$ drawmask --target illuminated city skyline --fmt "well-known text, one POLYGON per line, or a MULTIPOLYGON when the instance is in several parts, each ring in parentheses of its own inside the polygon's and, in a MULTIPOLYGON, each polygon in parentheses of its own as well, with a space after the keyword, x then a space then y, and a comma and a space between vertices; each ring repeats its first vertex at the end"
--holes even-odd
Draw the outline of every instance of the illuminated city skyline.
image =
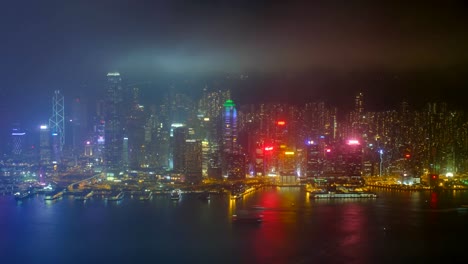
MULTIPOLYGON (((53 115, 73 123, 59 145, 49 142, 53 146, 71 145, 75 156, 83 152, 85 140, 100 146, 92 151, 107 163, 134 166, 149 154, 153 165, 172 166, 172 148, 168 128, 177 123, 185 123, 196 140, 206 140, 205 151, 214 153, 227 144, 216 141, 224 133, 218 127, 221 104, 227 100, 234 100, 239 119, 256 115, 250 109, 263 112, 272 105, 282 104, 280 116, 287 119, 288 133, 299 133, 304 129, 294 125, 304 114, 304 124, 312 130, 300 140, 317 140, 320 132, 325 138, 344 139, 344 135, 359 137, 382 137, 382 132, 373 130, 370 120, 395 119, 401 126, 399 145, 409 144, 410 120, 417 121, 420 113, 439 113, 457 124, 464 124, 462 115, 467 109, 459 92, 468 85, 466 74, 467 57, 464 48, 466 43, 464 6, 462 2, 431 4, 374 3, 370 1, 338 3, 316 1, 309 3, 291 1, 284 5, 262 1, 216 2, 207 1, 197 4, 182 1, 160 2, 141 6, 115 0, 108 6, 105 1, 90 6, 77 2, 22 6, 17 3, 9 3, 5 9, 12 11, 4 15, 14 30, 6 32, 9 41, 2 50, 7 67, 0 72, 3 82, 1 89, 3 96, 0 102, 2 149, 8 149, 8 134, 13 124, 17 123, 30 132, 53 115), (64 95, 65 114, 50 113, 50 98, 55 90, 64 95), (390 116, 389 112, 405 113, 403 107, 415 115, 390 116), (221 90, 230 93, 214 95, 221 90), (34 43, 25 49, 24 43, 34 43), (49 14, 60 10, 55 17, 49 14), (200 116, 207 119, 198 123, 200 116), (145 117, 151 112, 152 119, 145 117), (318 118, 314 113, 324 114, 318 118)), ((270 120, 261 122, 259 133, 271 133, 270 120)), ((241 137, 247 128, 240 124, 235 141, 253 140, 241 137)), ((288 139, 287 144, 297 144, 288 139)))
POLYGON ((468 87, 468 2, 464 0, 435 1, 317 0, 155 0, 151 1, 119 0, 25 0, 3 1, 0 14, 0 226, 5 227, 0 237, 1 263, 146 263, 150 261, 161 263, 399 263, 441 260, 458 263, 464 256, 463 235, 468 234, 468 110, 465 94, 468 87))

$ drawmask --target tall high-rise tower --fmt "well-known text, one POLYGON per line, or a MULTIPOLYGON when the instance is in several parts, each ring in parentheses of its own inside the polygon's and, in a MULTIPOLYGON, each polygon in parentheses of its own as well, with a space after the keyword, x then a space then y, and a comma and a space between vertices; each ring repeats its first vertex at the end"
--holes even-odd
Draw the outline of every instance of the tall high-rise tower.
POLYGON ((124 156, 128 156, 129 164, 131 168, 138 168, 143 164, 146 156, 145 152, 146 148, 145 143, 145 117, 144 106, 139 104, 139 88, 133 87, 131 90, 132 100, 128 114, 125 121, 126 134, 128 137, 128 147, 126 151, 124 148, 124 156))
POLYGON ((245 156, 240 153, 238 143, 238 131, 237 126, 238 120, 237 111, 234 102, 231 100, 227 100, 224 104, 224 109, 222 119, 223 120, 222 135, 223 142, 222 147, 223 152, 222 159, 222 169, 224 175, 231 179, 241 179, 245 177, 245 156))
POLYGON ((70 106, 71 111, 69 111, 70 115, 70 128, 67 134, 67 147, 69 143, 75 155, 83 152, 84 148, 85 141, 88 123, 86 119, 87 117, 87 110, 83 101, 83 97, 75 97, 71 102, 71 108, 70 106))
POLYGON ((50 130, 48 126, 46 125, 41 125, 40 127, 40 131, 39 152, 39 156, 40 164, 43 165, 49 164, 51 156, 50 155, 50 130))
POLYGON ((124 92, 120 73, 116 72, 111 72, 107 74, 107 84, 106 97, 104 102, 105 140, 104 161, 107 166, 112 169, 118 168, 122 165, 124 133, 123 122, 125 117, 124 108, 124 92))
POLYGON ((176 127, 173 132, 173 167, 174 171, 179 172, 183 172, 185 169, 185 153, 186 141, 188 138, 188 128, 185 126, 179 126, 181 127, 176 127))
POLYGON ((355 97, 355 107, 354 111, 358 113, 358 114, 362 114, 364 111, 364 94, 361 92, 359 92, 355 97))
POLYGON ((364 95, 361 91, 355 96, 354 101, 354 110, 350 112, 349 120, 350 124, 349 130, 347 134, 352 137, 362 138, 365 133, 367 121, 366 121, 364 109, 364 95))
POLYGON ((228 153, 238 153, 237 140, 238 136, 237 125, 237 111, 234 103, 232 100, 228 100, 224 103, 223 122, 223 152, 228 153))
POLYGON ((184 158, 185 160, 185 175, 187 183, 200 183, 202 179, 202 168, 203 162, 202 143, 200 140, 190 139, 185 139, 185 148, 184 152, 185 156, 184 158))
POLYGON ((55 90, 54 95, 52 99, 52 115, 49 120, 49 129, 53 136, 53 161, 60 161, 61 157, 62 150, 65 143, 65 110, 64 97, 59 90, 55 90))
POLYGON ((16 159, 21 159, 25 148, 25 140, 26 132, 22 130, 19 126, 20 125, 16 125, 12 130, 11 135, 11 150, 12 156, 16 159))

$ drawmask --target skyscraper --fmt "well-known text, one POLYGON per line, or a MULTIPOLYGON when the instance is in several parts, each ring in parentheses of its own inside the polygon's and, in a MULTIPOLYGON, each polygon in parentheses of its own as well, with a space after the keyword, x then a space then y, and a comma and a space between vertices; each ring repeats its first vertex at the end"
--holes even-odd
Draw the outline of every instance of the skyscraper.
POLYGON ((116 72, 111 72, 107 74, 107 86, 104 110, 105 130, 105 150, 104 161, 109 169, 118 169, 122 165, 124 133, 123 122, 123 118, 125 117, 124 108, 124 92, 120 73, 116 72))
POLYGON ((145 144, 145 117, 144 106, 139 103, 139 89, 136 87, 132 87, 132 101, 130 105, 129 111, 125 121, 126 135, 128 136, 127 143, 127 150, 124 149, 124 156, 128 156, 128 161, 131 169, 135 169, 140 167, 145 161, 146 152, 145 154, 146 147, 145 144))
POLYGON ((71 138, 70 142, 74 154, 76 155, 83 152, 85 145, 85 141, 88 123, 86 119, 87 115, 86 108, 82 97, 75 97, 71 103, 71 109, 70 124, 71 130, 68 134, 67 138, 71 138))
POLYGON ((180 126, 173 129, 173 170, 180 173, 185 171, 185 164, 186 166, 185 153, 186 141, 188 138, 188 128, 185 126, 180 126))
POLYGON ((40 164, 43 165, 49 164, 51 156, 50 141, 50 130, 48 126, 46 125, 42 125, 41 124, 39 134, 40 132, 39 152, 39 156, 40 164))
POLYGON ((25 140, 26 132, 19 128, 19 126, 15 126, 12 130, 11 135, 11 152, 13 157, 17 160, 22 158, 22 155, 24 151, 25 145, 25 140))
POLYGON ((53 160, 57 162, 61 160, 62 153, 65 142, 65 110, 64 97, 59 90, 55 90, 54 95, 52 99, 52 115, 49 120, 49 129, 52 134, 53 138, 52 142, 53 156, 53 160))
POLYGON ((234 103, 232 100, 228 100, 224 103, 223 122, 223 129, 222 133, 223 137, 223 152, 228 153, 237 153, 238 151, 237 140, 238 136, 237 125, 237 111, 234 103))
POLYGON ((202 153, 202 143, 200 140, 190 139, 186 139, 185 142, 185 173, 186 181, 190 183, 197 183, 201 182, 202 178, 202 160, 203 162, 202 153))
POLYGON ((238 131, 237 126, 238 120, 237 111, 234 102, 231 100, 227 100, 224 104, 223 118, 222 137, 223 165, 222 163, 223 171, 224 175, 231 179, 240 179, 245 178, 245 155, 241 154, 239 150, 238 141, 238 131))
POLYGON ((311 178, 316 177, 320 177, 321 175, 322 169, 322 165, 323 161, 321 155, 322 152, 319 145, 313 142, 309 142, 307 146, 306 151, 306 161, 307 165, 306 166, 306 173, 307 177, 311 178))

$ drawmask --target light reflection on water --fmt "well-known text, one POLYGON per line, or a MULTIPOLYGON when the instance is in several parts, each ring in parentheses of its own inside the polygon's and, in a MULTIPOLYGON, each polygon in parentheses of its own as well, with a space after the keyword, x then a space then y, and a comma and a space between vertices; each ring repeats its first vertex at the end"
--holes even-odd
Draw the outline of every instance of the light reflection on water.
POLYGON ((421 192, 379 192, 379 199, 310 200, 304 190, 290 187, 264 189, 247 195, 239 200, 232 200, 226 195, 212 195, 210 202, 202 201, 195 195, 184 194, 180 201, 173 201, 164 196, 155 196, 152 200, 143 202, 127 197, 118 202, 109 202, 97 196, 83 203, 66 196, 57 201, 47 202, 39 195, 27 200, 18 202, 7 196, 0 197, 0 225, 4 231, 0 239, 0 244, 5 246, 6 257, 18 258, 18 263, 84 263, 132 263, 139 260, 157 259, 164 263, 166 259, 174 262, 237 263, 371 263, 399 262, 418 257, 420 261, 431 260, 431 255, 444 253, 443 248, 461 249, 456 239, 467 232, 468 215, 458 208, 462 204, 468 204, 468 193, 463 191, 441 193, 421 192), (248 209, 255 205, 263 207, 264 223, 251 225, 233 225, 230 218, 237 210, 248 209), (420 256, 422 251, 432 253, 420 256))

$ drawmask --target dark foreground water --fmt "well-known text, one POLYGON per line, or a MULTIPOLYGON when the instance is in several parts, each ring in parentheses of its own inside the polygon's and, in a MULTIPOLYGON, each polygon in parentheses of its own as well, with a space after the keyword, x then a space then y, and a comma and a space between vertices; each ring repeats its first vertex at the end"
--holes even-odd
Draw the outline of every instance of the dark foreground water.
POLYGON ((10 196, 0 196, 0 263, 233 263, 418 263, 440 261, 446 262, 454 260, 458 263, 468 258, 468 209, 462 208, 461 204, 468 204, 468 192, 459 191, 442 193, 420 192, 377 191, 380 196, 376 199, 327 200, 311 201, 303 189, 282 187, 284 188, 269 188, 253 193, 238 201, 232 201, 226 196, 215 196, 208 202, 201 201, 194 195, 185 194, 180 201, 175 202, 164 196, 156 196, 150 201, 144 203, 126 196, 122 202, 109 202, 96 198, 83 203, 66 196, 59 200, 51 202, 44 201, 42 196, 37 196, 22 202, 17 202, 10 196), (265 222, 259 225, 231 223, 231 216, 236 210, 248 208, 253 205, 260 205, 266 208, 264 214, 265 222))

